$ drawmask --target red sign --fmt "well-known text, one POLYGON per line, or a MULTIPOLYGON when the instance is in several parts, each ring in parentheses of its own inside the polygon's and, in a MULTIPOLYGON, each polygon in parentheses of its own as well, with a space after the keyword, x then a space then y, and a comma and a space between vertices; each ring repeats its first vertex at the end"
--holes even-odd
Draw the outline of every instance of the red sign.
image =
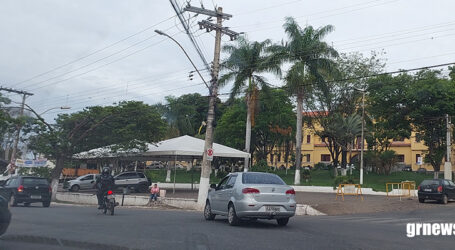
POLYGON ((213 149, 209 148, 208 150, 207 148, 207 160, 212 161, 213 159, 213 149))

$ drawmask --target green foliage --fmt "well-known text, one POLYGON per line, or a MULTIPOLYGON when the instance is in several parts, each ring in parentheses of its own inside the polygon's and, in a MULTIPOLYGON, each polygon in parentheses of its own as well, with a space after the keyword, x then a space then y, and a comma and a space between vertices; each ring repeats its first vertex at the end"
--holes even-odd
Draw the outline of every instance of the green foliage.
POLYGON ((353 178, 350 176, 337 176, 333 181, 333 186, 335 190, 339 185, 340 184, 353 184, 354 182, 353 178))
POLYGON ((325 168, 326 168, 326 164, 319 162, 318 164, 317 162, 314 166, 314 170, 321 170, 325 168))
POLYGON ((32 168, 19 168, 19 172, 18 170, 19 175, 23 175, 40 177, 48 179, 52 178, 51 177, 51 175, 52 169, 47 167, 34 167, 32 168))
POLYGON ((439 171, 446 146, 446 128, 445 115, 455 116, 455 82, 442 77, 440 71, 431 71, 427 70, 419 72, 415 77, 406 96, 408 101, 407 106, 410 111, 409 114, 410 121, 413 125, 415 131, 418 135, 418 139, 424 140, 424 144, 429 148, 425 156, 425 162, 431 163, 435 171, 439 171))
POLYGON ((257 163, 252 166, 251 171, 258 172, 271 172, 271 168, 268 165, 266 160, 259 160, 257 163))
POLYGON ((244 133, 245 135, 246 106, 244 102, 240 99, 236 99, 230 107, 228 107, 219 120, 217 128, 216 127, 215 132, 214 139, 215 137, 215 142, 231 147, 241 150, 244 149, 245 141, 244 133))
POLYGON ((222 179, 228 175, 228 172, 222 171, 217 171, 216 177, 219 179, 222 179))

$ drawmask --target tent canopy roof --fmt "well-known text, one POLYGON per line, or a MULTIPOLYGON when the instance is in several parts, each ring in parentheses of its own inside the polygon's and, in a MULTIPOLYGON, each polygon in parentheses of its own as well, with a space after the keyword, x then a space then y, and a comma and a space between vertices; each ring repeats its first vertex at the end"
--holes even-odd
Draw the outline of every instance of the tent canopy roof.
MULTIPOLYGON (((124 158, 133 157, 141 157, 153 159, 163 157, 171 157, 180 156, 177 158, 201 158, 203 155, 205 141, 197 138, 185 135, 178 137, 158 142, 159 143, 147 143, 147 150, 144 152, 139 151, 138 149, 134 149, 114 152, 110 149, 114 146, 108 146, 90 150, 73 155, 73 158, 78 159, 89 159, 112 158, 120 157, 124 158)), ((213 142, 213 149, 214 157, 239 158, 249 158, 250 154, 236 149, 219 144, 213 142)))

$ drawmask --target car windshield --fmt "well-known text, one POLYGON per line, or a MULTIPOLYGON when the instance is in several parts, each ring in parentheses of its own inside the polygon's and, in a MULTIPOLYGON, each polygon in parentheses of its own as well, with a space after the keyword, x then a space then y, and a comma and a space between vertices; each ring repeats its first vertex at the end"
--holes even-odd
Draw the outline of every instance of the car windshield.
POLYGON ((264 173, 244 173, 242 176, 242 183, 245 184, 268 184, 285 185, 284 181, 279 177, 277 175, 264 173))
POLYGON ((440 184, 439 180, 426 180, 422 181, 421 185, 438 185, 440 184))
POLYGON ((23 185, 48 185, 48 181, 46 179, 38 178, 23 178, 23 185))

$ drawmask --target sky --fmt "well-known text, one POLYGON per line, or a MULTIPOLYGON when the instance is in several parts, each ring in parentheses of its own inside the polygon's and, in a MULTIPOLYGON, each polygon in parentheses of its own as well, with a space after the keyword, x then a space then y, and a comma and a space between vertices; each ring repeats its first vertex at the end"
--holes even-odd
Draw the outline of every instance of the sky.
MULTIPOLYGON (((26 103, 43 116, 46 120, 51 121, 59 114, 79 111, 88 106, 99 105, 109 105, 126 100, 136 100, 151 104, 164 102, 164 97, 170 95, 176 96, 197 92, 207 96, 208 90, 196 74, 191 81, 189 77, 192 66, 178 46, 168 38, 155 34, 155 28, 164 31, 181 43, 199 69, 204 67, 168 0, 39 0, 1 0, 0 15, 0 86, 24 90, 35 94, 26 98, 26 103), (72 107, 63 111, 60 107, 72 107)), ((455 62, 455 18, 453 14, 455 1, 445 0, 432 1, 418 0, 252 0, 188 0, 191 5, 214 10, 215 6, 223 7, 224 12, 234 16, 223 25, 237 32, 244 32, 248 40, 259 41, 270 39, 276 43, 286 39, 282 26, 286 16, 294 16, 301 26, 311 25, 315 28, 330 24, 336 29, 324 39, 342 53, 360 52, 367 56, 373 51, 383 51, 382 58, 387 61, 386 71, 405 69, 455 62)), ((186 12, 185 16, 207 61, 213 61, 214 34, 199 29, 197 22, 206 18, 186 12)), ((267 76, 270 83, 278 86, 283 84, 281 79, 267 76)), ((3 93, 16 102, 20 102, 20 95, 3 93)), ((207 81, 211 78, 206 70, 201 72, 207 81)), ((229 37, 223 37, 222 44, 230 43, 229 37)), ((229 85, 218 92, 229 93, 229 85)), ((182 7, 188 2, 176 0, 182 7)))

